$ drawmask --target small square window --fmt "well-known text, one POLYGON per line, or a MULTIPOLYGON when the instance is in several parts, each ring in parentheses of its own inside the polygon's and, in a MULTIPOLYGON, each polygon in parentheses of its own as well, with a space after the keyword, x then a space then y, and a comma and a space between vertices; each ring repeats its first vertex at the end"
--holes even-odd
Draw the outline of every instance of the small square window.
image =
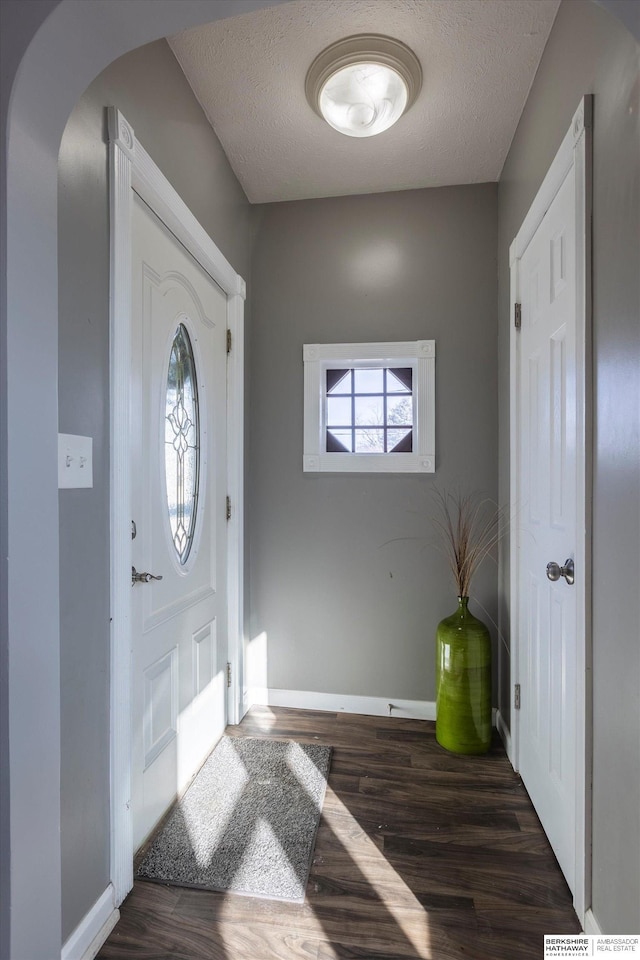
POLYGON ((413 368, 394 369, 382 366, 326 370, 326 418, 324 428, 326 439, 325 448, 328 453, 344 452, 373 453, 413 452, 413 368))
POLYGON ((305 345, 303 353, 305 373, 305 430, 303 468, 305 472, 435 472, 435 341, 390 343, 305 345))

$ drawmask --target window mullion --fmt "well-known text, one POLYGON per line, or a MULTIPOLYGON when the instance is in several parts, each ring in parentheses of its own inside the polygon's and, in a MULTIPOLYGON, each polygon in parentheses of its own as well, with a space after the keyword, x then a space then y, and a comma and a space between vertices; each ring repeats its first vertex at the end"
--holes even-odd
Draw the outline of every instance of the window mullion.
POLYGON ((352 445, 352 452, 356 453, 356 442, 355 419, 355 372, 353 367, 350 372, 351 390, 351 423, 352 445))
POLYGON ((387 421, 387 368, 383 368, 383 442, 384 452, 388 454, 388 444, 387 421))

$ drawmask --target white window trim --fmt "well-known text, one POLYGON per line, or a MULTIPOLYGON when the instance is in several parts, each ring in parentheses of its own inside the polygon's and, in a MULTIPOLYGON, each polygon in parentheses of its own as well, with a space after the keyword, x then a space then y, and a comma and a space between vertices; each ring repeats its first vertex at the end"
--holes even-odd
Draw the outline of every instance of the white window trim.
POLYGON ((303 471, 311 473, 325 472, 338 473, 435 473, 435 340, 421 340, 406 342, 324 344, 306 344, 303 348, 304 374, 304 440, 303 471), (346 368, 411 365, 415 372, 413 388, 415 409, 414 438, 414 451, 410 453, 382 453, 374 454, 325 452, 325 416, 326 370, 337 364, 346 368))

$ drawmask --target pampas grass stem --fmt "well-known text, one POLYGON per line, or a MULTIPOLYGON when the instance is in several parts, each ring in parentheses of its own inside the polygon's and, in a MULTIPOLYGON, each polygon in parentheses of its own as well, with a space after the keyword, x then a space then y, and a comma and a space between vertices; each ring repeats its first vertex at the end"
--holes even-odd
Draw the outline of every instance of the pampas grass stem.
POLYGON ((435 491, 434 495, 437 509, 433 522, 441 537, 443 549, 455 581, 459 597, 468 597, 472 579, 483 560, 492 553, 505 531, 505 523, 508 519, 508 508, 500 508, 493 502, 473 495, 435 491))

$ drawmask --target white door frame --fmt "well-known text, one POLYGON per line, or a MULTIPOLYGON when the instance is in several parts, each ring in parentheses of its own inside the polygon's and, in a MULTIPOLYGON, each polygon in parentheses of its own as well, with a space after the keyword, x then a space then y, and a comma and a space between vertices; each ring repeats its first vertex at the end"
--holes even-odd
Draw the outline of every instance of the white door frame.
MULTIPOLYGON (((511 285, 511 305, 520 302, 519 263, 528 245, 571 168, 575 167, 576 321, 577 432, 577 520, 575 562, 577 574, 575 583, 577 608, 576 693, 576 742, 575 877, 574 908, 583 925, 591 900, 591 768, 592 746, 591 661, 591 564, 590 541, 591 521, 592 387, 591 364, 591 218, 592 96, 585 96, 510 249, 511 285)), ((519 603, 518 590, 520 527, 517 520, 519 506, 523 503, 523 483, 518 471, 518 447, 520 431, 519 334, 512 323, 510 337, 510 501, 513 506, 515 519, 510 528, 510 615, 512 643, 512 686, 511 703, 512 765, 518 771, 520 750, 520 724, 515 702, 515 685, 520 681, 525 640, 518 635, 519 603)))
POLYGON ((131 258, 133 190, 144 200, 227 295, 227 325, 233 341, 227 364, 227 489, 233 508, 227 527, 227 614, 228 658, 232 668, 227 709, 228 721, 237 724, 241 718, 243 679, 243 474, 244 318, 245 282, 233 269, 135 137, 133 129, 115 106, 108 109, 110 177, 110 300, 111 464, 110 468, 111 562, 111 877, 117 906, 133 886, 133 841, 131 791, 131 477, 129 428, 131 352, 131 258))

